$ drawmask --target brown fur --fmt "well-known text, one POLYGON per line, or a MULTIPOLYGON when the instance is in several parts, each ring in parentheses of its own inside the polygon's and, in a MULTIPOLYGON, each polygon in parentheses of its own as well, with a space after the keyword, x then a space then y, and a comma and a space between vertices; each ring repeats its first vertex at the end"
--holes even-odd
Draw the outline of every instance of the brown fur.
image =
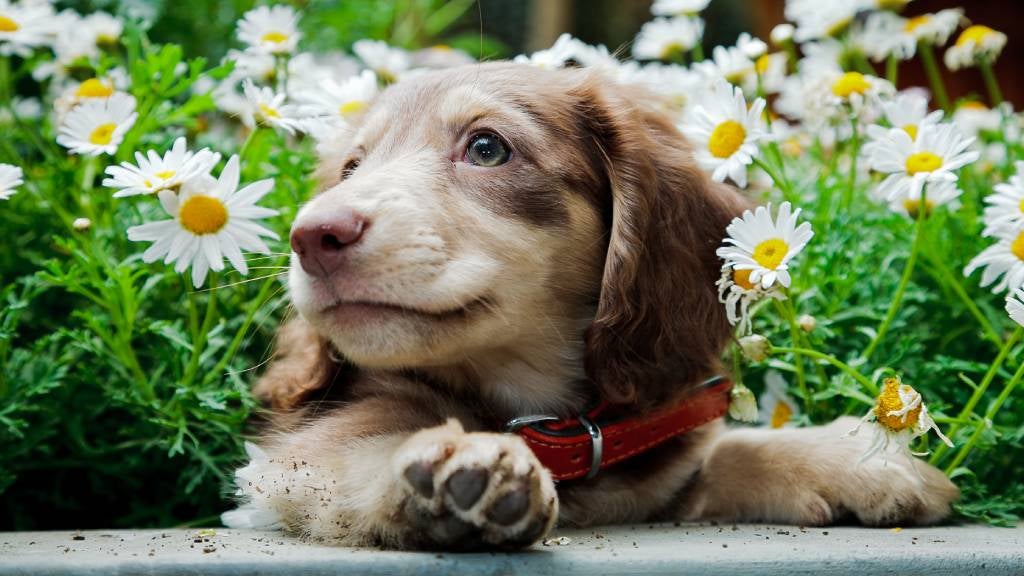
POLYGON ((359 243, 345 248, 345 272, 325 279, 307 276, 295 262, 289 286, 300 317, 283 325, 274 362, 254 388, 278 415, 250 465, 238 472, 247 511, 272 515, 288 531, 327 541, 409 547, 523 546, 546 534, 557 520, 574 525, 653 520, 709 519, 823 524, 850 515, 868 524, 931 523, 945 516, 957 491, 938 471, 922 463, 891 461, 883 471, 878 458, 856 467, 868 439, 843 435, 845 425, 784 431, 728 430, 719 420, 586 480, 557 486, 519 438, 495 433, 507 419, 533 413, 576 414, 602 399, 633 406, 638 412, 666 404, 717 371, 730 330, 713 285, 721 266, 714 253, 729 221, 747 204, 732 188, 710 182, 694 165, 689 147, 655 97, 584 70, 543 71, 520 65, 488 64, 438 72, 398 84, 383 94, 359 123, 325 148, 321 170, 326 189, 297 216, 296 227, 329 222, 334 210, 355 209, 372 222, 359 243), (509 163, 486 169, 462 163, 461 152, 476 129, 496 132, 515 150, 509 163), (386 303, 388 308, 349 309, 353 301, 386 303))

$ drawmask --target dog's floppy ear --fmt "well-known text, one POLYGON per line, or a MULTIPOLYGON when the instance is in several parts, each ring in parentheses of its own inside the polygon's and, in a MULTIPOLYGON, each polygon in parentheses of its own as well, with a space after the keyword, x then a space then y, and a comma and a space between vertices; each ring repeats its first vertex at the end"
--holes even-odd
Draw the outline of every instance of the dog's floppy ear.
POLYGON ((715 253, 732 218, 740 213, 747 202, 730 187, 712 182, 696 165, 689 146, 657 101, 644 91, 591 76, 578 89, 578 115, 600 154, 606 178, 606 202, 610 202, 610 236, 596 316, 586 335, 586 367, 589 378, 600 386, 603 396, 610 401, 650 406, 675 395, 719 370, 720 354, 730 335, 730 328, 715 286, 722 265, 715 253))
POLYGON ((277 411, 286 411, 298 407, 316 391, 329 387, 339 375, 342 369, 341 364, 332 357, 329 344, 303 319, 298 315, 281 325, 275 338, 274 356, 268 368, 254 386, 253 392, 257 399, 277 411))

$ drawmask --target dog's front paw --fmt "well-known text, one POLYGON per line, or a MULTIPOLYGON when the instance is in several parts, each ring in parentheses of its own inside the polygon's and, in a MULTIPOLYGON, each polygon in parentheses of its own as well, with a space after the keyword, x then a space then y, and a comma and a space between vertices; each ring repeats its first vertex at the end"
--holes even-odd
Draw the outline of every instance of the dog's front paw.
MULTIPOLYGON (((876 454, 867 460, 853 465, 851 480, 840 496, 839 506, 855 515, 861 523, 871 526, 900 526, 931 525, 939 522, 950 514, 952 504, 959 496, 959 490, 940 470, 923 461, 906 454, 876 454)), ((871 441, 869 433, 845 440, 857 446, 857 454, 863 454, 868 448, 871 441)), ((849 428, 857 424, 853 418, 842 418, 833 425, 833 429, 849 428)))
POLYGON ((557 497, 552 479, 523 441, 517 436, 488 433, 466 433, 456 421, 450 420, 446 425, 419 432, 408 439, 399 449, 394 460, 395 471, 402 480, 400 484, 405 493, 404 513, 413 526, 412 539, 423 545, 467 549, 487 546, 508 547, 527 546, 547 534, 557 518, 557 497))

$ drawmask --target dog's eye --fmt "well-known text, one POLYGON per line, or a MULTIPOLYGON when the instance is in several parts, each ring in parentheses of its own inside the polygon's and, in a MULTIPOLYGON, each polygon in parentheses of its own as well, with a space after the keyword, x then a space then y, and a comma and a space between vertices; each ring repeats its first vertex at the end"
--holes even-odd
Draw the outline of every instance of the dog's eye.
POLYGON ((350 159, 343 167, 340 173, 340 180, 344 180, 348 178, 358 167, 361 162, 357 159, 350 159))
POLYGON ((487 167, 493 167, 506 163, 510 158, 511 154, 508 147, 501 138, 494 134, 490 133, 481 133, 472 137, 469 142, 465 153, 466 161, 478 166, 487 167))

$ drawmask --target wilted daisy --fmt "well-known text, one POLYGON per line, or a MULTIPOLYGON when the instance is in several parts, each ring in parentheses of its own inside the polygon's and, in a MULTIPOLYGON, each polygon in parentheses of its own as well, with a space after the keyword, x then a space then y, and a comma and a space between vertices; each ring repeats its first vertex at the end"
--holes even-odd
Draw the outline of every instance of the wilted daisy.
POLYGON ((651 12, 656 16, 690 16, 695 15, 707 8, 711 0, 655 0, 651 7, 651 12))
POLYGON ((179 195, 167 189, 158 194, 162 207, 174 219, 144 224, 128 228, 128 240, 154 242, 143 254, 143 260, 148 263, 163 257, 166 264, 176 262, 175 270, 180 273, 191 266, 193 284, 197 289, 203 284, 209 270, 218 271, 224 269, 224 257, 242 274, 247 274, 248 268, 241 250, 265 254, 271 252, 261 237, 278 239, 275 233, 256 222, 261 219, 276 215, 276 211, 255 204, 273 188, 273 179, 261 180, 238 189, 240 172, 238 155, 230 158, 218 178, 197 178, 183 186, 179 195))
POLYGON ((921 213, 922 206, 921 195, 925 194, 924 202, 925 216, 929 216, 938 207, 948 205, 954 209, 958 204, 957 200, 963 194, 954 182, 934 182, 916 192, 911 192, 908 196, 896 198, 890 201, 890 208, 895 212, 916 220, 921 213))
POLYGON ((766 289, 750 281, 752 270, 734 270, 729 264, 722 267, 721 276, 717 282, 719 301, 725 305, 728 321, 737 328, 739 334, 744 335, 749 333, 751 329, 751 322, 750 309, 751 305, 765 298, 784 299, 784 295, 774 287, 766 289))
POLYGON ((1006 35, 989 27, 981 25, 974 25, 965 29, 960 35, 954 45, 947 50, 944 58, 946 66, 952 70, 975 66, 979 61, 992 62, 997 58, 1005 46, 1007 41, 1006 35))
POLYGON ((273 54, 285 54, 293 52, 297 46, 301 34, 298 29, 298 16, 292 7, 281 5, 258 7, 245 13, 239 23, 237 32, 239 40, 256 50, 273 54))
POLYGON ((695 144, 695 158, 702 169, 712 172, 712 178, 720 183, 730 178, 740 187, 745 187, 747 182, 747 166, 753 162, 753 157, 758 154, 757 142, 766 137, 763 125, 762 114, 766 102, 758 97, 748 108, 741 88, 733 86, 723 80, 718 80, 693 109, 680 128, 695 144))
POLYGON ((921 188, 930 183, 945 182, 956 182, 958 178, 955 171, 979 158, 980 153, 969 149, 974 140, 965 138, 954 125, 950 124, 922 125, 913 139, 903 128, 892 128, 876 142, 872 161, 874 169, 890 175, 879 186, 878 195, 890 201, 916 197, 920 197, 921 188))
POLYGON ((1012 295, 1007 298, 1006 309, 1012 320, 1013 320, 1022 327, 1024 327, 1024 287, 1023 287, 1016 290, 1012 295))
MULTIPOLYGON (((911 442, 933 430, 944 443, 953 448, 952 443, 942 432, 929 414, 920 394, 912 387, 903 383, 898 376, 885 378, 882 390, 872 408, 864 417, 860 423, 875 422, 875 437, 867 452, 862 457, 862 462, 878 453, 902 453, 908 456, 917 455, 910 450, 911 442)), ((859 426, 849 434, 855 435, 859 430, 859 426)))
POLYGON ((16 55, 25 57, 30 55, 33 49, 49 44, 53 30, 52 25, 53 11, 50 5, 42 2, 34 3, 21 2, 14 4, 7 0, 0 0, 0 56, 16 55))
POLYGON ((295 106, 285 103, 286 93, 276 93, 271 87, 258 87, 249 79, 244 79, 243 84, 244 95, 250 106, 250 112, 242 117, 243 123, 251 127, 254 121, 264 125, 281 129, 291 134, 302 130, 302 121, 295 106))
POLYGON ((774 221, 771 215, 771 206, 760 206, 754 211, 746 210, 741 217, 734 218, 726 230, 728 236, 723 242, 729 245, 718 248, 717 255, 736 271, 751 270, 748 283, 769 289, 777 282, 784 287, 789 287, 791 280, 787 265, 806 245, 814 234, 808 222, 797 224, 801 210, 792 211, 790 202, 784 202, 779 208, 778 216, 774 221))
POLYGON ((139 152, 135 153, 136 165, 126 162, 118 166, 107 166, 105 173, 111 177, 103 180, 103 186, 119 189, 113 196, 117 198, 148 194, 154 194, 164 190, 176 190, 185 182, 202 175, 207 175, 220 159, 220 155, 205 148, 195 153, 188 150, 185 137, 180 137, 173 143, 172 148, 161 157, 156 151, 150 150, 146 156, 139 152))
POLYGON ((979 268, 983 268, 981 286, 985 287, 992 285, 993 294, 1016 290, 1024 285, 1024 227, 1016 228, 1002 228, 994 233, 997 243, 983 250, 980 254, 970 261, 964 271, 965 276, 969 276, 979 268))
POLYGON ((777 429, 793 425, 800 414, 799 405, 787 394, 787 385, 781 374, 775 370, 768 370, 764 377, 765 389, 758 401, 760 409, 759 414, 759 421, 770 428, 777 429))
POLYGON ((693 49, 701 40, 703 34, 704 24, 702 20, 685 17, 674 17, 672 18, 657 18, 644 24, 635 39, 633 47, 633 57, 639 60, 671 60, 679 57, 693 49))
POLYGON ((23 172, 20 167, 8 164, 0 164, 0 200, 7 200, 17 192, 17 188, 23 184, 23 172))
POLYGON ((361 74, 349 78, 340 84, 332 78, 325 78, 317 89, 296 96, 310 103, 311 110, 316 116, 329 118, 340 121, 349 121, 363 112, 378 93, 378 83, 376 75, 372 70, 364 70, 361 74))
POLYGON ((738 339, 738 343, 743 356, 749 360, 755 362, 762 362, 766 360, 772 349, 771 342, 764 336, 757 334, 751 334, 738 339))
POLYGON ((984 212, 984 218, 986 227, 982 235, 991 236, 1001 229, 1016 228, 1024 228, 1024 162, 1018 160, 1015 164, 1016 172, 1007 183, 998 184, 994 187, 995 193, 988 195, 984 200, 987 205, 984 212))
POLYGON ((138 115, 135 111, 135 100, 132 96, 122 93, 116 93, 109 98, 90 100, 79 105, 68 113, 60 127, 57 142, 68 149, 71 153, 95 156, 102 154, 115 154, 125 134, 133 125, 138 115))
POLYGON ((382 41, 366 40, 359 40, 353 44, 353 51, 368 68, 374 71, 381 80, 386 83, 394 83, 402 73, 406 72, 411 66, 411 57, 405 50, 391 46, 382 41))

